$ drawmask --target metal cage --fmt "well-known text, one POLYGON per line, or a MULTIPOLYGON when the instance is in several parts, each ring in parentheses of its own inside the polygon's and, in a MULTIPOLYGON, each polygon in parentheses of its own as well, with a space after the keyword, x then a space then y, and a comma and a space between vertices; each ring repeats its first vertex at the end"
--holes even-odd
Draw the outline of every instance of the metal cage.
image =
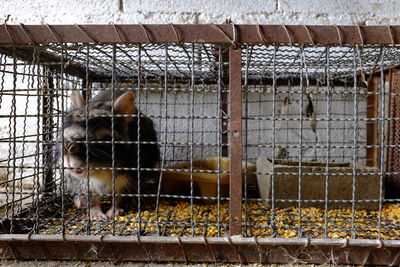
POLYGON ((0 184, 2 221, 0 247, 3 258, 27 259, 132 260, 136 261, 301 263, 364 264, 400 264, 400 198, 398 120, 398 101, 400 85, 400 26, 216 25, 3 25, 0 29, 0 184), (69 171, 71 167, 67 154, 66 125, 71 118, 80 118, 84 135, 78 141, 86 158, 80 191, 69 190, 76 179, 69 171), (118 113, 119 91, 134 93, 136 112, 118 113), (109 113, 94 112, 89 102, 109 91, 109 113), (92 197, 103 197, 100 209, 110 208, 108 218, 91 219, 92 197), (108 193, 100 194, 92 181, 96 171, 107 173, 108 193), (96 128, 89 125, 94 117, 98 126, 110 119, 110 139, 97 139, 96 128), (151 145, 158 147, 160 158, 154 166, 140 166, 151 145), (135 122, 132 137, 120 138, 117 132, 125 120, 135 122), (157 138, 148 140, 141 129, 143 120, 153 121, 157 138), (69 97, 79 92, 85 102, 80 108, 84 115, 72 113, 74 106, 69 97), (119 215, 113 201, 122 197, 135 205, 119 215), (116 185, 122 172, 133 190, 121 193, 116 185), (89 161, 106 152, 93 149, 97 145, 107 146, 107 164, 89 161), (80 208, 74 207, 73 198, 83 201, 80 208), (125 159, 133 160, 128 164, 119 163, 125 159))

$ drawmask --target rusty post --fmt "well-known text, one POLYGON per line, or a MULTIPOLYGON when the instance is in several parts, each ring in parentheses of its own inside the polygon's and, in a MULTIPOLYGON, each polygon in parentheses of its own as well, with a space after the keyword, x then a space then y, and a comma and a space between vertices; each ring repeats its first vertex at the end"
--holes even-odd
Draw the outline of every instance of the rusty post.
MULTIPOLYGON (((389 113, 388 115, 390 119, 388 125, 388 145, 393 146, 388 148, 386 167, 387 167, 387 172, 393 173, 394 172, 400 172, 400 134, 399 136, 400 128, 400 120, 393 120, 395 117, 396 119, 400 118, 400 69, 394 68, 389 69, 389 90, 390 94, 397 94, 395 95, 390 95, 389 100, 389 113)), ((390 174, 386 177, 386 181, 385 190, 386 198, 398 198, 400 195, 400 174, 390 174)))
POLYGON ((229 91, 230 113, 230 157, 231 161, 230 170, 230 222, 229 226, 230 231, 230 235, 241 235, 241 214, 242 192, 242 84, 241 61, 241 48, 235 49, 231 46, 229 49, 229 91))
MULTIPOLYGON (((379 114, 379 97, 378 93, 380 80, 380 76, 374 76, 369 80, 368 85, 368 93, 372 93, 367 96, 367 119, 374 119, 378 118, 379 114)), ((379 124, 377 120, 368 120, 366 126, 366 142, 367 146, 378 146, 378 128, 379 124)), ((366 165, 370 167, 378 167, 379 161, 378 163, 379 147, 368 147, 366 153, 366 165)))

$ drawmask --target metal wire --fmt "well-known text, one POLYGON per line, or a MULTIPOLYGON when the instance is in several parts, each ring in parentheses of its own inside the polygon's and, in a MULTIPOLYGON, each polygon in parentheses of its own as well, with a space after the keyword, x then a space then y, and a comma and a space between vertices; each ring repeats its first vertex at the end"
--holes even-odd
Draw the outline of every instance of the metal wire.
MULTIPOLYGON (((228 201, 234 197, 243 197, 243 234, 247 236, 270 237, 377 239, 399 239, 396 212, 400 198, 384 199, 384 180, 387 175, 399 174, 385 169, 386 151, 400 146, 386 141, 387 122, 398 122, 400 118, 388 117, 386 112, 390 103, 385 100, 400 95, 385 91, 388 81, 384 79, 387 68, 400 64, 399 46, 364 45, 359 47, 346 45, 338 27, 339 45, 313 46, 312 33, 305 27, 311 46, 269 44, 260 27, 259 32, 263 45, 243 44, 242 72, 244 76, 243 151, 244 196, 228 196, 230 170, 225 166, 229 160, 230 141, 227 134, 230 117, 227 100, 229 89, 227 73, 229 66, 226 45, 181 43, 183 33, 169 26, 177 44, 130 44, 120 35, 121 44, 83 44, 33 44, 0 48, 0 150, 5 156, 0 158, 0 171, 4 171, 5 180, 0 181, 0 196, 4 200, 5 218, 11 221, 11 233, 59 234, 133 236, 223 236, 229 232, 228 201), (69 171, 74 170, 64 161, 63 152, 52 147, 65 147, 67 142, 62 131, 72 119, 85 124, 84 138, 74 142, 85 147, 86 188, 81 192, 68 192, 69 171), (85 106, 86 113, 73 114, 67 98, 71 92, 80 90, 95 96, 110 93, 110 113, 94 113, 90 104, 85 106), (102 197, 102 209, 121 198, 136 199, 134 207, 120 216, 111 216, 108 220, 98 221, 90 219, 90 198, 102 197), (134 92, 137 114, 116 114, 114 106, 119 90, 134 92), (94 192, 91 175, 97 171, 111 172, 112 187, 109 193, 94 192), (110 165, 90 165, 90 149, 96 146, 110 146, 110 165), (158 145, 161 150, 159 165, 143 166, 140 158, 150 145, 158 145), (121 120, 135 120, 135 140, 119 139, 118 132, 121 120), (91 124, 93 120, 98 127, 109 118, 112 139, 96 139, 91 124), (134 190, 122 193, 118 189, 119 173, 134 173, 134 190), (135 147, 128 157, 134 158, 135 166, 118 164, 119 148, 124 146, 135 147), (152 120, 158 140, 147 140, 141 126, 148 120, 152 120), (367 144, 367 124, 378 124, 377 142, 367 144), (365 180, 379 189, 362 198, 359 183, 365 180), (366 154, 373 149, 378 151, 378 166, 366 167, 371 160, 366 154), (373 75, 380 78, 379 90, 368 90, 365 83, 370 83, 373 75), (87 200, 84 209, 74 208, 72 198, 80 196, 87 200), (257 179, 268 179, 269 193, 265 194, 257 186, 257 179), (338 191, 337 178, 347 184, 342 196, 332 195, 334 190, 338 191), (270 169, 259 168, 255 162, 262 157, 272 164, 270 169), (378 116, 371 117, 366 110, 373 105, 379 110, 378 116), (199 180, 208 178, 215 182, 207 189, 199 180), (282 183, 286 178, 285 190, 294 190, 292 195, 282 195, 282 183), (167 185, 171 178, 180 178, 172 181, 175 190, 167 191, 167 185), (311 179, 318 184, 313 190, 316 195, 310 197, 311 179), (380 99, 375 104, 367 103, 370 96, 380 99), (26 59, 16 56, 23 52, 31 55, 26 59), (200 165, 202 159, 215 165, 200 165), (50 170, 53 180, 45 180, 50 170), (39 182, 50 190, 39 189, 39 182), (334 165, 346 163, 346 167, 334 165)), ((283 34, 292 42, 293 37, 285 27, 283 34)), ((115 28, 115 34, 121 34, 124 29, 115 28)), ((111 205, 113 215, 117 215, 116 206, 111 205)))
MULTIPOLYGON (((16 160, 11 156, 16 154, 16 143, 14 142, 10 143, 9 150, 9 159, 8 164, 12 169, 12 185, 11 190, 12 194, 11 203, 12 207, 11 212, 11 218, 15 217, 15 211, 14 207, 15 203, 15 195, 14 193, 16 189, 15 183, 16 173, 15 174, 16 166, 16 160)), ((11 110, 11 114, 9 124, 10 131, 15 137, 16 133, 17 123, 15 115, 16 115, 16 95, 14 94, 12 98, 11 110)), ((17 61, 15 57, 15 47, 13 47, 13 61, 14 65, 13 67, 13 71, 16 72, 16 61, 17 61)), ((17 80, 17 75, 15 74, 13 75, 12 86, 14 88, 16 88, 17 80)), ((14 226, 13 221, 14 220, 11 220, 11 230, 12 232, 14 226)), ((9 188, 7 188, 8 192, 9 188)), ((7 215, 8 217, 8 213, 7 211, 7 215)))
POLYGON ((115 235, 115 219, 114 221, 115 214, 116 193, 116 180, 115 163, 116 165, 115 158, 116 158, 115 153, 115 140, 116 136, 115 129, 115 123, 116 125, 114 114, 116 114, 115 109, 115 90, 116 78, 115 74, 116 64, 116 45, 113 45, 112 62, 112 68, 111 91, 111 115, 112 113, 111 120, 111 139, 112 143, 111 146, 112 168, 111 172, 112 184, 112 198, 111 202, 112 216, 112 230, 112 235, 115 235))
MULTIPOLYGON (((39 154, 40 150, 40 142, 43 141, 40 137, 40 127, 36 127, 37 132, 36 145, 36 151, 37 153, 35 157, 34 166, 34 171, 39 174, 40 170, 39 169, 41 164, 40 164, 39 160, 41 155, 39 154)), ((30 230, 35 233, 39 232, 38 231, 39 223, 39 205, 36 205, 35 215, 35 224, 33 228, 30 230)), ((40 53, 36 50, 38 49, 34 49, 34 59, 36 55, 36 59, 35 61, 36 65, 36 70, 39 75, 41 72, 41 66, 39 65, 40 59, 40 53)), ((40 125, 40 118, 39 114, 41 114, 41 98, 37 96, 37 122, 36 120, 37 125, 40 125)), ((42 77, 40 75, 35 85, 35 86, 37 90, 40 90, 41 88, 42 77)), ((39 202, 39 194, 35 194, 33 201, 39 202)), ((44 181, 43 177, 39 177, 38 176, 37 181, 42 181, 40 182, 44 183, 44 181)))
MULTIPOLYGON (((221 149, 223 140, 222 139, 222 134, 223 132, 221 128, 222 124, 223 123, 221 119, 223 111, 220 109, 216 109, 217 117, 216 121, 217 127, 217 133, 216 137, 218 162, 217 171, 218 171, 217 178, 217 236, 220 237, 221 235, 221 173, 220 175, 221 167, 221 157, 222 153, 221 149)), ((221 81, 222 73, 223 62, 222 51, 222 47, 220 44, 218 47, 218 70, 217 93, 218 91, 217 98, 217 106, 222 107, 221 99, 222 93, 222 85, 221 87, 222 79, 221 81)))
MULTIPOLYGON (((137 155, 136 153, 137 159, 137 190, 138 192, 137 205, 139 220, 138 234, 139 236, 142 231, 142 224, 141 211, 142 207, 141 198, 140 196, 142 192, 141 187, 140 157, 140 144, 138 141, 137 146, 137 155)), ((141 110, 141 73, 142 68, 141 61, 141 48, 139 45, 137 64, 138 79, 137 80, 137 90, 138 106, 138 110, 141 110)), ((140 126, 140 116, 138 116, 137 123, 137 134, 138 140, 141 140, 140 129, 139 124, 140 126)))
MULTIPOLYGON (((385 119, 386 111, 385 83, 384 74, 384 68, 383 66, 386 49, 383 46, 382 50, 380 62, 380 66, 379 70, 381 79, 379 84, 380 100, 379 98, 380 104, 380 110, 379 115, 381 119, 385 119)), ((384 192, 383 184, 384 175, 380 173, 379 178, 379 206, 378 229, 378 234, 377 239, 381 241, 382 237, 382 211, 384 196, 383 192, 384 192)), ((385 172, 384 168, 385 164, 384 165, 385 151, 383 147, 385 141, 386 133, 384 120, 381 120, 379 132, 380 136, 379 145, 380 143, 379 160, 379 169, 381 173, 385 172)))
MULTIPOLYGON (((356 190, 355 186, 356 180, 356 168, 357 167, 353 166, 352 171, 353 174, 352 179, 352 209, 351 226, 352 230, 351 231, 351 238, 355 238, 354 224, 355 214, 355 198, 356 190)), ((354 94, 353 107, 353 116, 354 122, 353 129, 353 144, 357 144, 357 140, 356 136, 357 130, 357 121, 358 113, 357 115, 358 101, 357 94, 354 94)), ((356 58, 357 54, 355 50, 354 52, 354 69, 356 69, 357 64, 357 60, 356 58)), ((356 149, 358 148, 354 148, 353 151, 353 160, 355 163, 356 159, 356 149)), ((354 83, 357 83, 356 82, 357 78, 357 74, 355 72, 354 75, 354 83)), ((357 85, 355 84, 354 86, 355 92, 357 89, 357 85)))
MULTIPOLYGON (((65 225, 65 205, 66 179, 64 171, 60 168, 61 189, 60 187, 61 193, 61 233, 64 238, 65 235, 66 228, 65 225)), ((61 62, 60 77, 60 82, 62 86, 64 83, 64 51, 62 51, 61 55, 60 64, 61 62)), ((56 101, 57 105, 58 105, 56 109, 61 108, 61 110, 65 110, 65 103, 64 98, 65 90, 61 89, 61 101, 56 101)), ((58 129, 57 130, 61 128, 60 126, 65 124, 65 117, 61 117, 61 125, 58 125, 58 129)), ((64 139, 64 135, 62 133, 61 138, 61 147, 64 147, 65 145, 64 139)), ((60 163, 62 168, 65 166, 64 157, 61 157, 60 163)), ((59 119, 58 122, 60 121, 59 119)))
MULTIPOLYGON (((87 217, 88 219, 86 225, 86 232, 89 236, 91 232, 91 210, 93 207, 91 204, 90 199, 92 194, 91 190, 89 174, 89 168, 88 164, 89 160, 89 155, 88 151, 89 139, 88 141, 89 135, 88 122, 90 113, 89 111, 89 107, 90 106, 86 105, 85 128, 85 137, 86 145, 85 143, 86 161, 85 168, 87 172, 85 179, 86 179, 86 184, 87 188, 86 192, 87 196, 86 195, 87 207, 87 217)), ((86 45, 86 66, 85 70, 86 74, 86 85, 85 83, 86 95, 89 91, 89 72, 90 56, 89 58, 90 52, 90 47, 86 45)), ((93 201, 96 206, 97 201, 96 197, 95 196, 93 201)), ((64 148, 64 143, 62 147, 64 148)), ((81 92, 84 93, 85 91, 81 92)), ((63 167, 65 168, 64 164, 63 167)))
POLYGON ((327 238, 328 230, 328 214, 329 200, 328 202, 329 196, 329 164, 331 159, 330 157, 331 133, 330 129, 331 109, 331 88, 330 84, 331 80, 330 75, 330 47, 326 47, 326 66, 325 68, 327 84, 326 93, 326 108, 327 112, 326 116, 327 120, 326 128, 327 138, 327 143, 326 164, 325 171, 327 174, 325 177, 325 196, 324 217, 324 238, 327 238))
MULTIPOLYGON (((271 210, 272 208, 271 216, 271 220, 270 225, 272 233, 272 237, 276 235, 275 228, 275 181, 276 177, 275 172, 275 164, 273 164, 272 169, 273 175, 272 173, 271 182, 271 210)), ((277 92, 276 81, 277 77, 276 76, 276 70, 274 66, 273 71, 273 85, 272 91, 273 89, 272 102, 272 115, 275 119, 276 117, 276 90, 277 92)), ((276 120, 273 120, 273 140, 272 145, 273 143, 272 152, 272 162, 275 163, 276 147, 276 130, 276 120)), ((272 64, 275 66, 276 62, 276 54, 278 49, 275 45, 274 47, 274 51, 272 64)))
MULTIPOLYGON (((189 148, 189 152, 190 154, 189 159, 190 169, 189 167, 190 173, 190 196, 193 197, 194 193, 193 170, 193 149, 194 127, 194 118, 193 120, 194 112, 194 90, 193 90, 195 86, 195 74, 194 55, 195 51, 194 48, 194 44, 192 44, 191 55, 192 53, 191 62, 191 71, 192 69, 191 78, 191 84, 192 90, 191 92, 189 101, 190 105, 190 109, 189 113, 191 117, 188 122, 189 125, 190 123, 189 135, 190 133, 190 140, 189 138, 191 144, 189 148)), ((191 198, 190 205, 190 214, 191 230, 191 234, 193 237, 195 233, 194 228, 194 223, 193 198, 191 198)))
MULTIPOLYGON (((248 228, 248 223, 249 219, 248 214, 248 203, 247 201, 248 197, 247 193, 248 189, 247 184, 248 176, 247 167, 248 169, 247 162, 247 156, 248 158, 247 149, 247 145, 248 141, 247 138, 247 134, 245 134, 243 140, 244 138, 244 157, 245 161, 244 172, 244 205, 243 210, 245 214, 244 219, 245 223, 245 227, 244 232, 247 236, 248 228)), ((244 80, 244 94, 245 104, 244 113, 246 118, 248 115, 248 90, 247 92, 248 83, 247 85, 248 79, 248 65, 250 60, 249 55, 248 47, 246 44, 245 59, 244 80)), ((244 126, 244 132, 247 133, 248 129, 248 125, 247 121, 245 121, 244 126)))

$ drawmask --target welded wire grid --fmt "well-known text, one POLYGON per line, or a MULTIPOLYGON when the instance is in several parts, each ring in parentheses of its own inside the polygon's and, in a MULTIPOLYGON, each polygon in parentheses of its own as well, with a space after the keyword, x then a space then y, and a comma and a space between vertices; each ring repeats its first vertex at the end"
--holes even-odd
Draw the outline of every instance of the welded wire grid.
MULTIPOLYGON (((365 46, 350 46, 346 47, 326 46, 317 47, 295 46, 270 46, 266 48, 248 45, 243 51, 243 67, 245 92, 244 115, 244 156, 246 161, 257 162, 257 177, 270 187, 266 190, 260 190, 260 198, 244 197, 244 226, 243 234, 247 236, 321 238, 399 239, 399 199, 384 199, 385 160, 387 151, 399 144, 387 144, 387 122, 396 119, 387 117, 387 100, 395 95, 389 92, 385 74, 388 68, 399 63, 399 47, 365 46), (376 125, 376 140, 368 145, 367 134, 368 124, 376 125), (381 78, 377 88, 368 91, 368 83, 374 76, 381 78), (269 84, 258 83, 251 79, 260 79, 254 73, 263 73, 262 77, 270 80, 269 84), (377 158, 368 158, 368 150, 378 148, 377 158), (359 184, 363 179, 369 179, 365 189, 359 184), (367 114, 372 109, 376 111, 375 117, 367 114), (361 197, 366 188, 373 190, 361 197), (368 101, 373 96, 375 101, 368 101), (371 162, 379 162, 376 166, 371 162)), ((246 180, 252 173, 245 173, 246 180)))
MULTIPOLYGON (((3 150, 4 190, 5 227, 12 233, 69 234, 188 236, 223 236, 228 234, 229 219, 227 185, 222 183, 223 176, 230 173, 222 165, 229 151, 228 50, 226 46, 191 44, 114 45, 50 44, 1 49, 7 56, 1 56, 1 103, 3 132, 1 149, 3 150), (76 89, 89 97, 102 91, 116 89, 135 92, 137 108, 155 123, 161 157, 160 165, 152 170, 160 173, 149 184, 151 190, 143 188, 139 169, 137 191, 127 196, 137 199, 136 208, 113 220, 96 222, 88 219, 88 209, 74 209, 67 187, 66 162, 58 159, 54 147, 63 143, 61 129, 69 107, 69 94, 76 89), (201 197, 201 186, 196 180, 196 174, 213 174, 216 183, 214 196, 201 197), (179 181, 174 181, 171 192, 165 177, 168 171, 186 175, 187 182, 178 186, 179 181), (216 163, 213 169, 196 166, 197 160, 212 157, 216 163), (30 61, 21 61, 20 50, 29 55, 30 61), (31 179, 32 187, 27 189, 22 186, 31 179)), ((358 47, 246 46, 243 50, 242 70, 244 77, 244 132, 243 143, 245 174, 243 213, 243 235, 248 236, 270 237, 379 238, 399 238, 397 222, 400 216, 398 204, 383 203, 382 183, 385 172, 383 160, 373 171, 369 170, 362 174, 379 176, 379 197, 368 201, 378 204, 376 211, 356 210, 356 200, 336 200, 342 203, 352 203, 347 210, 328 209, 332 201, 327 196, 330 178, 329 162, 350 162, 353 184, 352 199, 355 199, 355 178, 358 174, 359 166, 366 165, 366 123, 375 120, 366 116, 368 91, 365 83, 371 73, 382 73, 388 67, 397 65, 400 60, 397 48, 369 46, 358 47), (290 172, 298 181, 298 199, 275 199, 275 180, 280 178, 274 166, 270 172, 253 171, 258 157, 265 157, 273 160, 284 159, 298 162, 296 172, 290 172), (322 204, 323 208, 304 208, 301 179, 308 174, 302 171, 301 164, 307 161, 324 162, 324 199, 309 201, 322 204), (272 192, 268 197, 258 196, 255 175, 271 175, 272 192), (291 207, 280 207, 279 203, 289 202, 291 207), (341 86, 333 86, 339 81, 341 86)), ((385 152, 386 96, 385 83, 376 94, 380 97, 379 113, 380 151, 382 160, 385 152)), ((116 195, 114 190, 103 202, 103 211, 110 203, 110 198, 116 195)))
MULTIPOLYGON (((192 235, 208 227, 216 228, 220 235, 226 231, 226 222, 222 223, 222 216, 219 212, 227 200, 227 184, 220 185, 220 174, 228 174, 229 168, 222 169, 220 162, 227 159, 220 157, 227 152, 228 113, 222 109, 227 106, 226 73, 227 63, 224 59, 227 47, 196 45, 183 46, 169 45, 104 45, 100 46, 84 45, 53 45, 34 47, 20 47, 21 51, 32 51, 33 62, 18 64, 42 68, 46 75, 24 71, 21 75, 30 75, 37 85, 22 85, 17 75, 14 83, 9 90, 11 96, 19 96, 20 88, 27 88, 30 94, 38 98, 37 109, 31 113, 27 110, 15 113, 13 109, 17 102, 12 104, 11 113, 4 115, 4 119, 11 121, 16 117, 27 118, 36 118, 37 124, 32 127, 40 134, 32 135, 33 158, 26 163, 26 167, 42 171, 33 175, 40 183, 33 192, 29 192, 33 205, 23 205, 29 209, 24 213, 22 209, 14 214, 6 213, 6 224, 11 224, 10 232, 59 233, 75 233, 75 229, 81 229, 80 233, 123 234, 118 231, 121 225, 133 227, 134 231, 124 227, 126 234, 151 234, 156 230, 157 234, 166 235, 166 228, 176 229, 192 235), (66 171, 68 167, 62 154, 65 143, 62 131, 70 106, 68 97, 72 91, 81 91, 85 97, 95 96, 102 91, 117 90, 132 91, 136 97, 136 107, 154 122, 158 136, 161 159, 157 167, 149 170, 158 172, 158 179, 143 178, 139 172, 149 171, 147 167, 139 170, 137 177, 131 177, 137 190, 127 197, 138 199, 132 215, 127 224, 127 216, 104 222, 97 222, 88 219, 90 212, 86 209, 76 210, 73 206, 71 200, 73 196, 68 191, 69 177, 66 171), (196 205, 202 201, 215 203, 217 220, 206 223, 195 219, 196 205), (165 209, 166 201, 188 201, 190 219, 170 217, 170 209, 165 209), (193 177, 196 173, 212 175, 215 184, 210 186, 215 193, 201 198, 199 191, 204 190, 193 177), (168 169, 186 177, 186 182, 164 180, 164 172, 168 169), (213 169, 195 165, 193 160, 212 157, 213 169), (70 71, 80 72, 79 78, 69 85, 70 71), (206 85, 211 76, 214 82, 213 86, 206 85), (189 163, 183 167, 175 166, 180 163, 189 163), (142 189, 143 182, 150 190, 142 189), (41 58, 40 67, 35 65, 41 58), (148 212, 153 212, 152 217, 147 216, 148 212), (151 230, 147 229, 146 225, 151 225, 151 230)), ((24 152, 16 149, 4 139, 5 145, 11 146, 8 158, 25 157, 24 152)), ((3 52, 14 55, 20 55, 18 48, 4 47, 3 52)), ((24 132, 16 143, 23 145, 27 144, 24 132)), ((7 129, 11 138, 16 127, 13 123, 7 129)), ((89 190, 83 190, 80 195, 92 195, 96 194, 89 190)), ((87 107, 85 120, 94 117, 87 107)), ((6 205, 12 205, 19 201, 6 199, 6 205)), ((108 199, 116 197, 113 181, 113 190, 108 199)), ((110 141, 100 141, 104 143, 116 143, 115 137, 110 141)), ((118 168, 108 168, 115 174, 118 168)), ((78 142, 90 144, 89 139, 78 142)), ((19 106, 33 99, 29 97, 19 106)), ((7 180, 15 180, 6 174, 7 180)), ((14 188, 9 192, 14 196, 15 192, 14 188)), ((108 205, 106 197, 103 205, 108 205)), ((127 170, 138 171, 132 167, 127 170)), ((115 123, 116 115, 111 118, 115 123)), ((23 124, 23 129, 30 127, 23 124)), ((86 126, 86 137, 89 130, 86 126)), ((10 163, 6 166, 15 166, 10 163)), ((88 189, 90 185, 87 179, 88 189)))
MULTIPOLYGON (((40 64, 40 48, 33 47, 30 61, 19 61, 16 55, 17 49, 9 49, 11 53, 7 55, 1 54, 1 88, 0 92, 1 114, 1 143, 0 147, 1 153, 1 210, 3 218, 12 218, 13 220, 7 222, 5 227, 9 228, 13 232, 14 227, 20 224, 19 217, 29 206, 32 211, 40 208, 37 204, 42 199, 47 198, 56 194, 54 171, 52 168, 54 152, 53 147, 53 140, 61 125, 61 117, 57 115, 61 112, 62 95, 53 89, 65 87, 76 88, 80 83, 77 78, 67 75, 61 78, 60 74, 53 72, 48 68, 40 64)), ((37 223, 38 218, 34 212, 30 220, 37 223)))

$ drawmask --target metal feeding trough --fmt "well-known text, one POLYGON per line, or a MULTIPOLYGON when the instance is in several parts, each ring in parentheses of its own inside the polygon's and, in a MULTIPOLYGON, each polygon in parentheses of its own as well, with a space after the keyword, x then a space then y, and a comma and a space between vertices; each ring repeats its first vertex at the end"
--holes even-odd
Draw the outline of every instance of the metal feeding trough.
POLYGON ((277 160, 273 163, 272 159, 264 158, 258 158, 257 163, 257 179, 260 195, 269 207, 273 201, 275 207, 287 207, 292 206, 311 207, 335 209, 348 208, 363 209, 373 210, 379 208, 380 190, 380 179, 379 170, 375 168, 354 165, 348 162, 340 163, 331 162, 327 164, 326 162, 301 162, 282 160, 277 160))
MULTIPOLYGON (((226 157, 211 157, 198 160, 193 160, 192 163, 186 162, 166 167, 167 171, 163 172, 162 191, 165 193, 179 194, 186 193, 190 196, 191 180, 193 183, 194 195, 201 196, 204 201, 205 202, 210 204, 216 202, 217 197, 229 197, 230 167, 230 158, 226 157), (211 199, 204 199, 203 197, 208 197, 211 199)), ((256 169, 256 165, 243 161, 242 164, 244 172, 243 175, 246 171, 247 185, 256 185, 256 177, 255 173, 256 169)))

